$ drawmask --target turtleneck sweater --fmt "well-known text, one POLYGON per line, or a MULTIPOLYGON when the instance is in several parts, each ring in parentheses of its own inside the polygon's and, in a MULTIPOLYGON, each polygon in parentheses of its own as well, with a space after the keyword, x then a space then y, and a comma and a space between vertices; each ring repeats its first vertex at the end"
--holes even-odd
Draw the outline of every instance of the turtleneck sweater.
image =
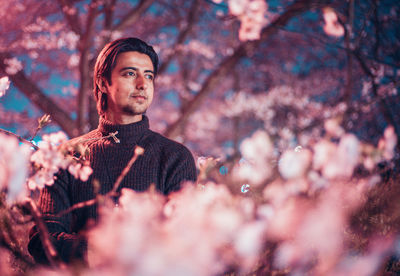
MULTIPOLYGON (((117 125, 100 117, 98 128, 82 136, 70 140, 67 145, 83 144, 88 149, 86 157, 93 171, 89 178, 86 182, 76 179, 66 170, 58 171, 54 185, 44 187, 41 191, 38 204, 49 232, 51 240, 63 261, 69 262, 77 258, 84 258, 86 251, 86 240, 80 233, 87 225, 90 220, 97 221, 97 205, 89 206, 77 209, 63 216, 57 216, 61 211, 66 210, 75 204, 95 198, 94 181, 100 183, 99 194, 105 194, 112 190, 115 182, 134 154, 136 144, 144 149, 144 154, 139 156, 120 184, 118 191, 124 188, 130 188, 136 191, 146 191, 153 183, 158 191, 166 195, 179 189, 182 181, 196 181, 196 170, 193 156, 186 147, 159 134, 150 130, 148 118, 144 115, 140 122, 124 125, 117 125), (109 135, 116 132, 117 141, 109 135)), ((42 247, 37 228, 33 227, 30 232, 30 240, 27 249, 38 263, 48 263, 42 247)))

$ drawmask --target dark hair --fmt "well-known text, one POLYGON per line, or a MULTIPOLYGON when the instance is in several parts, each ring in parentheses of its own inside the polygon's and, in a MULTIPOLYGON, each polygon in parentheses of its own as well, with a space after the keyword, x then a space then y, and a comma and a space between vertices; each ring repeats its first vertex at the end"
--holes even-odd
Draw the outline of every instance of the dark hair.
POLYGON ((158 75, 157 74, 158 66, 158 56, 153 47, 149 45, 143 41, 137 38, 122 38, 111 42, 106 45, 98 55, 94 69, 94 76, 93 83, 94 87, 93 91, 97 104, 97 110, 100 115, 104 113, 107 109, 107 94, 101 92, 101 90, 97 83, 99 79, 100 81, 105 80, 111 85, 111 74, 116 65, 116 61, 119 54, 124 52, 135 51, 148 55, 152 62, 154 69, 154 76, 158 75))

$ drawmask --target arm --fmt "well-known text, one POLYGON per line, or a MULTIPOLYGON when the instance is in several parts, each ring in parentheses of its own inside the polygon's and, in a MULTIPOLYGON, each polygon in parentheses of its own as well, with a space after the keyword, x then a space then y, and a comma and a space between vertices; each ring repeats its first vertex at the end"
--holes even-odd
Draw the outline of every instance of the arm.
MULTIPOLYGON (((71 233, 72 214, 70 213, 63 216, 57 216, 58 213, 69 208, 71 206, 68 194, 68 185, 73 177, 67 171, 62 171, 57 174, 57 178, 52 186, 46 186, 41 191, 38 204, 43 215, 42 217, 49 232, 51 241, 54 245, 59 255, 64 262, 69 262, 75 258, 83 258, 86 251, 86 243, 85 239, 76 234, 71 233)), ((39 235, 38 229, 34 225, 29 234, 29 238, 28 251, 34 258, 37 263, 46 264, 50 264, 46 257, 44 251, 39 235)))
POLYGON ((189 181, 196 182, 197 178, 197 174, 195 162, 193 157, 189 150, 184 147, 179 151, 178 155, 174 158, 170 158, 170 162, 167 163, 167 175, 165 185, 165 189, 164 194, 168 194, 175 191, 179 190, 181 187, 181 183, 185 181, 189 181))

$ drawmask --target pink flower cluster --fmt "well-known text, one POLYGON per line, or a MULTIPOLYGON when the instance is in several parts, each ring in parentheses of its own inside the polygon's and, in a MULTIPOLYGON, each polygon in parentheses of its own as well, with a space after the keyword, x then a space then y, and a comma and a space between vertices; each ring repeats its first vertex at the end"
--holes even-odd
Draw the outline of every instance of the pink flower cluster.
POLYGON ((7 190, 7 199, 11 202, 23 199, 27 195, 25 182, 28 175, 29 161, 31 151, 29 146, 24 144, 20 145, 17 138, 0 133, 0 190, 7 190))
POLYGON ((323 10, 323 16, 325 23, 324 27, 323 28, 326 34, 330 35, 331 36, 339 37, 344 35, 344 29, 342 25, 338 22, 338 18, 335 12, 332 8, 326 8, 324 9, 323 10))
POLYGON ((233 15, 237 16, 241 22, 239 33, 239 38, 241 41, 254 40, 260 39, 260 34, 263 28, 268 22, 266 18, 266 14, 268 7, 266 1, 262 0, 229 0, 228 2, 230 11, 233 15))
POLYGON ((7 89, 8 91, 10 84, 9 78, 6 75, 5 77, 0 78, 0 97, 4 96, 7 89))
POLYGON ((92 271, 110 272, 123 275, 215 275, 223 272, 231 266, 238 266, 245 270, 251 268, 257 260, 261 249, 265 226, 262 221, 254 219, 255 205, 251 200, 232 196, 225 185, 217 185, 213 183, 207 183, 202 190, 189 183, 180 191, 172 195, 169 201, 165 202, 165 198, 153 192, 141 193, 126 189, 122 193, 120 200, 120 206, 111 211, 104 211, 99 226, 89 233, 89 257, 92 271))
POLYGON ((80 163, 72 157, 66 154, 60 150, 60 145, 66 142, 68 137, 62 131, 43 136, 43 140, 38 143, 39 148, 31 157, 31 161, 34 164, 35 172, 28 180, 29 189, 42 188, 46 185, 52 185, 54 182, 54 175, 61 169, 67 169, 75 177, 85 181, 87 180, 92 171, 90 167, 80 163))
POLYGON ((237 165, 234 169, 234 176, 239 180, 247 182, 254 185, 259 185, 269 177, 271 176, 272 170, 271 161, 274 155, 273 146, 271 139, 265 131, 259 130, 254 133, 251 137, 245 139, 240 146, 240 150, 245 161, 237 165))

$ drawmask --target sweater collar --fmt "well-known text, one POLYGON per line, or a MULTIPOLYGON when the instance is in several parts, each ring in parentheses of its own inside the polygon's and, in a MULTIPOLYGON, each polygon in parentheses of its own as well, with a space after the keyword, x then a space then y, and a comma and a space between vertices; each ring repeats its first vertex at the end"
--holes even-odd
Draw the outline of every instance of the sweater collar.
POLYGON ((108 136, 113 133, 118 132, 115 136, 119 140, 121 144, 134 143, 138 143, 140 139, 143 135, 145 131, 149 129, 149 121, 147 116, 143 115, 141 121, 129 124, 121 125, 113 123, 107 120, 102 116, 99 119, 99 124, 98 129, 102 134, 104 136, 108 136))

